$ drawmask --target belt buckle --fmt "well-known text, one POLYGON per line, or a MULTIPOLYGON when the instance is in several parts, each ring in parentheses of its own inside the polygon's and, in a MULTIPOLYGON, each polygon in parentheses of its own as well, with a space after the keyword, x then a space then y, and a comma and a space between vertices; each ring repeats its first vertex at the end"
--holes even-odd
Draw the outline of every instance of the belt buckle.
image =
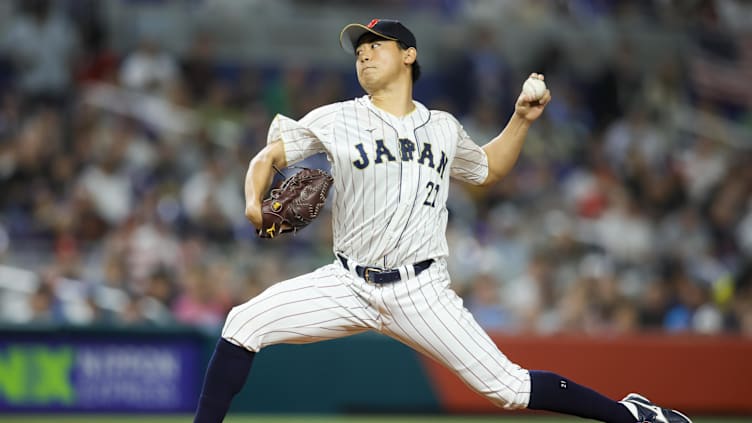
POLYGON ((375 284, 375 282, 370 279, 370 274, 373 273, 379 273, 381 270, 379 268, 371 267, 364 267, 363 278, 367 283, 375 284))

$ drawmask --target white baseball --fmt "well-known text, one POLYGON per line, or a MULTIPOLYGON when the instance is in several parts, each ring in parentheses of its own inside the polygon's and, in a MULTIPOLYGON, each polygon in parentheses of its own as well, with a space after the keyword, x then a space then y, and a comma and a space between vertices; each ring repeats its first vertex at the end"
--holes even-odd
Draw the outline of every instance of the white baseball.
POLYGON ((524 94, 533 101, 541 99, 544 95, 546 90, 546 86, 543 80, 535 78, 528 78, 524 83, 522 89, 523 94, 524 94))

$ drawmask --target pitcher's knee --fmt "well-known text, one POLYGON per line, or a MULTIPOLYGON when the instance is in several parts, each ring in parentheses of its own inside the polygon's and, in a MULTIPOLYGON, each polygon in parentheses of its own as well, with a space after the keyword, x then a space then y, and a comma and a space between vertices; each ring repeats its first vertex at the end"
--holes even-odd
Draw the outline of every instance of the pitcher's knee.
POLYGON ((249 313, 251 307, 247 303, 233 307, 228 314, 223 327, 221 336, 225 339, 229 340, 236 344, 241 345, 255 352, 260 351, 260 346, 258 341, 254 335, 253 313, 249 313))
POLYGON ((491 385, 491 389, 481 393, 495 405, 501 408, 512 410, 527 408, 530 396, 530 379, 529 372, 525 369, 519 367, 512 370, 508 370, 504 378, 500 379, 491 385))

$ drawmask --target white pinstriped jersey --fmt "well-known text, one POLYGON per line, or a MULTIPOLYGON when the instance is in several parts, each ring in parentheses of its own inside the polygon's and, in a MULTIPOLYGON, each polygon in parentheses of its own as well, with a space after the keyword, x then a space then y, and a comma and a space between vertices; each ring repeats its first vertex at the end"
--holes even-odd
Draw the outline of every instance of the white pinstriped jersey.
POLYGON ((445 233, 447 220, 446 199, 450 176, 475 184, 485 181, 488 171, 486 153, 470 139, 455 118, 446 112, 429 111, 419 103, 411 114, 400 119, 376 108, 367 96, 318 108, 299 121, 278 115, 271 124, 268 142, 282 139, 288 164, 292 165, 313 154, 325 152, 331 164, 334 179, 333 208, 334 250, 348 257, 347 266, 337 260, 310 273, 276 283, 257 296, 231 310, 223 328, 224 338, 253 352, 280 343, 303 344, 373 331, 392 337, 444 364, 477 392, 499 406, 510 410, 528 406, 531 385, 529 372, 508 359, 486 334, 451 287, 445 258, 448 254, 445 233), (365 280, 356 270, 356 265, 365 265, 399 270, 399 280, 380 284, 365 280), (419 274, 412 264, 430 258, 435 260, 419 274))
POLYGON ((325 152, 330 162, 334 183, 332 206, 334 249, 359 263, 386 268, 393 268, 431 258, 446 257, 448 252, 445 234, 447 221, 446 205, 450 176, 474 184, 482 183, 488 174, 487 158, 484 151, 470 138, 456 119, 446 112, 431 111, 416 101, 414 111, 401 119, 375 107, 367 95, 353 100, 326 105, 312 111, 299 121, 280 115, 275 117, 269 129, 268 142, 283 140, 288 165, 292 165, 314 154, 325 152))

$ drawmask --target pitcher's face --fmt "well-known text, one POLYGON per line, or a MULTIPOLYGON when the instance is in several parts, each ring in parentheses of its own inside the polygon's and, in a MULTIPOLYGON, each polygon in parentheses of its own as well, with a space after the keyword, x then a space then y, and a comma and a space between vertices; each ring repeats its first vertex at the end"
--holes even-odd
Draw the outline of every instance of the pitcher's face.
POLYGON ((386 85, 400 76, 401 72, 409 71, 409 66, 405 67, 405 50, 400 49, 398 43, 395 41, 380 39, 376 39, 360 43, 355 52, 356 60, 356 68, 358 80, 365 91, 370 93, 386 85))

